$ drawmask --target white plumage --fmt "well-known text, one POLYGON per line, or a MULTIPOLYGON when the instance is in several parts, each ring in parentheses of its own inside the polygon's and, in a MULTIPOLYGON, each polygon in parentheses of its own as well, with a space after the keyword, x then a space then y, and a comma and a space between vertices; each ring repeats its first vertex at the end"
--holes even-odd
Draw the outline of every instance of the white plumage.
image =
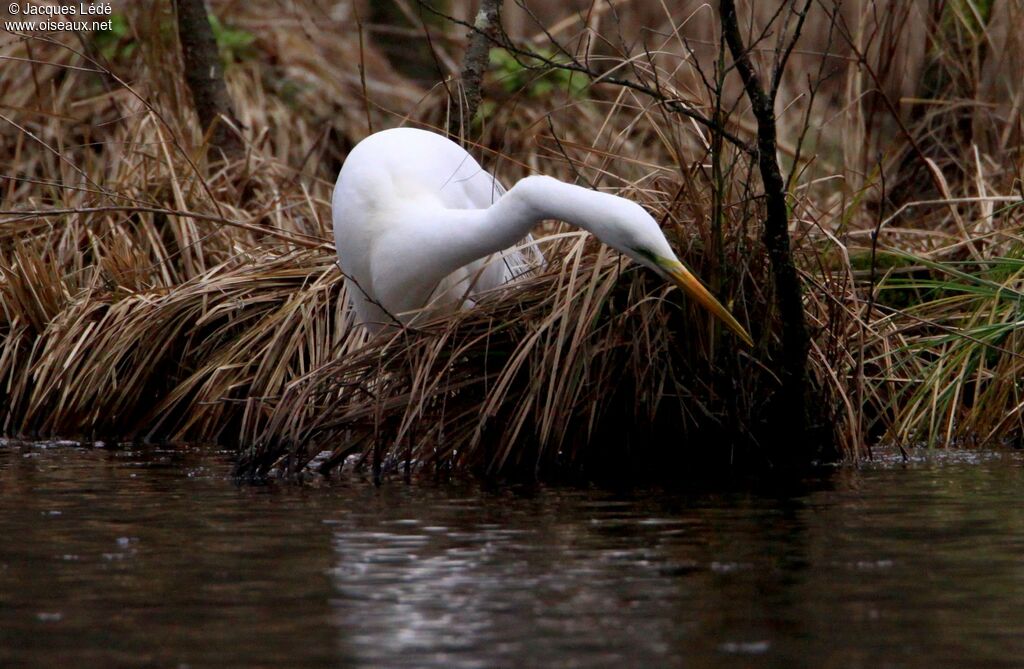
POLYGON ((465 299, 504 284, 543 262, 543 258, 527 234, 523 249, 512 249, 497 256, 489 254, 456 268, 441 268, 429 254, 430 247, 445 244, 445 218, 450 210, 485 210, 506 193, 501 184, 461 147, 438 134, 411 128, 398 128, 373 134, 354 147, 343 166, 332 199, 334 230, 340 265, 345 273, 358 320, 374 330, 398 320, 408 323, 417 311, 428 305, 431 313, 464 306, 465 299))
POLYGON ((683 288, 749 343, 747 332, 677 259, 655 220, 639 205, 623 198, 571 185, 545 176, 523 178, 507 191, 465 150, 441 135, 419 129, 399 128, 374 133, 354 147, 342 167, 332 198, 333 226, 340 264, 358 320, 373 332, 399 321, 409 324, 422 313, 432 314, 471 306, 476 295, 504 284, 543 261, 528 234, 537 223, 549 219, 562 220, 594 234, 601 240, 683 288))

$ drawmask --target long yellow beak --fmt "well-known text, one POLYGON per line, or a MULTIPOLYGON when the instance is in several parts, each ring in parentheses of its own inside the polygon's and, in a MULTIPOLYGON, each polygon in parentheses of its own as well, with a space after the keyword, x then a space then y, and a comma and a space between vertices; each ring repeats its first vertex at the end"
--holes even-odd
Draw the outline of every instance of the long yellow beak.
POLYGON ((658 264, 669 275, 673 281, 701 305, 724 323, 749 346, 753 346, 753 339, 733 316, 703 285, 686 267, 677 261, 658 258, 658 264))

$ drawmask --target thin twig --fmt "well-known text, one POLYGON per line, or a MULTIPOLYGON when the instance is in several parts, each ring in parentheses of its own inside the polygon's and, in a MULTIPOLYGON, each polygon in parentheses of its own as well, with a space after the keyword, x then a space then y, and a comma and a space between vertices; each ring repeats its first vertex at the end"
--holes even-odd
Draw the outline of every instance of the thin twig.
MULTIPOLYGON (((326 240, 315 236, 297 232, 287 232, 229 219, 219 216, 187 211, 152 207, 130 206, 102 206, 24 211, 20 210, 0 210, 0 215, 17 217, 19 220, 77 214, 112 213, 149 213, 191 218, 197 220, 218 223, 278 238, 303 247, 324 249, 334 251, 334 245, 326 240)), ((0 221, 1 224, 11 221, 0 221)))

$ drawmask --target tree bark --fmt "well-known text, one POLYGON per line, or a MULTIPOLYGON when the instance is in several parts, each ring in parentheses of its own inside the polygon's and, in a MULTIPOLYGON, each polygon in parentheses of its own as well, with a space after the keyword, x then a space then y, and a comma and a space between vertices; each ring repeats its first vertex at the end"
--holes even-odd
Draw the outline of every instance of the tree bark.
POLYGON ((472 29, 468 34, 468 45, 464 58, 461 76, 463 95, 455 104, 449 120, 448 134, 453 137, 458 137, 468 130, 482 98, 482 80, 489 63, 490 44, 496 43, 500 28, 500 12, 501 0, 482 0, 472 29))
MULTIPOLYGON (((757 150, 758 164, 765 191, 766 215, 763 226, 763 240, 769 256, 773 277, 776 306, 781 320, 781 354, 778 371, 781 381, 781 389, 771 413, 773 422, 778 421, 771 434, 776 459, 784 461, 806 460, 812 445, 808 443, 807 380, 807 364, 809 340, 803 305, 802 288, 792 255, 788 228, 789 222, 785 183, 777 159, 777 130, 775 112, 775 85, 766 91, 744 45, 733 0, 720 0, 720 15, 723 33, 757 122, 757 150)), ((781 70, 774 74, 773 81, 779 81, 781 70)), ((781 58, 778 67, 785 67, 785 58, 781 58)))
POLYGON ((231 99, 226 87, 218 49, 203 0, 177 0, 177 24, 182 50, 185 79, 192 95, 194 107, 204 133, 210 133, 210 145, 221 152, 226 159, 231 160, 241 157, 244 153, 243 143, 226 121, 239 125, 234 113, 231 99))

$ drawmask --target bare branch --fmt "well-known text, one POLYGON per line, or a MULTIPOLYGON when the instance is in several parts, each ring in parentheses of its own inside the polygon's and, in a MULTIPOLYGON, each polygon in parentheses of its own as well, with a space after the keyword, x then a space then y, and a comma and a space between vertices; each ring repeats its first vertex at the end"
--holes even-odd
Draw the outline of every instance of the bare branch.
MULTIPOLYGON (((779 435, 786 434, 790 443, 778 445, 775 451, 779 458, 792 461, 806 455, 808 427, 807 400, 807 361, 810 341, 806 323, 800 279, 792 257, 785 185, 777 159, 777 129, 774 108, 774 95, 765 91, 758 73, 751 61, 749 49, 744 45, 733 0, 720 0, 720 17, 723 34, 751 105, 758 127, 757 152, 759 169, 765 191, 766 215, 763 231, 763 238, 771 263, 775 292, 775 299, 781 321, 782 348, 779 373, 782 383, 776 406, 780 409, 775 412, 779 435)), ((773 74, 773 82, 782 77, 777 69, 773 74)), ((778 61, 784 65, 785 57, 778 61)))
MULTIPOLYGON (((694 109, 681 100, 669 97, 651 86, 635 81, 600 73, 584 64, 570 54, 568 62, 558 61, 544 54, 520 47, 513 43, 507 35, 500 31, 496 35, 485 36, 491 44, 507 50, 524 69, 535 70, 557 69, 584 74, 590 78, 593 84, 604 83, 626 88, 642 93, 658 101, 670 111, 691 119, 711 130, 719 133, 729 142, 749 155, 753 155, 755 151, 751 144, 694 109)), ((424 0, 419 0, 422 7, 433 14, 459 25, 465 26, 478 35, 483 32, 468 23, 439 11, 424 0)))
MULTIPOLYGON (((812 0, 806 0, 803 8, 798 14, 798 20, 793 35, 778 61, 776 65, 769 95, 774 102, 781 82, 782 75, 789 59, 798 41, 808 13, 812 0)), ((830 39, 831 37, 831 27, 830 29, 830 39)))
POLYGON ((482 98, 482 81, 489 62, 490 45, 501 31, 500 14, 501 0, 482 0, 473 26, 468 36, 469 41, 465 55, 461 76, 465 107, 458 103, 449 118, 448 132, 451 137, 458 137, 467 132, 482 98))

